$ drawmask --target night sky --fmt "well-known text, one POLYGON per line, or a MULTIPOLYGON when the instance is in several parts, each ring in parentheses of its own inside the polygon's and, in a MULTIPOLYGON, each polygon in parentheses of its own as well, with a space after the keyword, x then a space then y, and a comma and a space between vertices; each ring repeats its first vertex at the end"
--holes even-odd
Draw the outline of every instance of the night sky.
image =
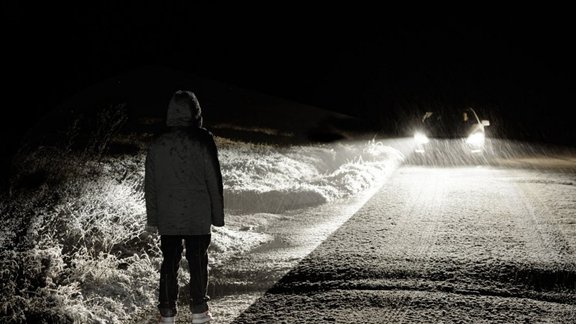
POLYGON ((119 74, 148 65, 160 65, 300 102, 372 120, 381 127, 393 131, 399 120, 419 110, 437 107, 474 106, 487 117, 497 120, 508 127, 510 136, 524 139, 569 144, 576 140, 572 127, 574 82, 573 20, 567 8, 412 8, 401 12, 387 7, 361 12, 340 8, 338 15, 330 8, 312 12, 309 8, 286 8, 278 6, 242 14, 234 8, 201 9, 188 1, 167 2, 139 1, 103 1, 91 6, 76 7, 26 6, 14 0, 3 4, 5 71, 8 99, 2 111, 12 118, 2 118, 3 150, 15 143, 13 137, 66 99, 85 88, 119 74))

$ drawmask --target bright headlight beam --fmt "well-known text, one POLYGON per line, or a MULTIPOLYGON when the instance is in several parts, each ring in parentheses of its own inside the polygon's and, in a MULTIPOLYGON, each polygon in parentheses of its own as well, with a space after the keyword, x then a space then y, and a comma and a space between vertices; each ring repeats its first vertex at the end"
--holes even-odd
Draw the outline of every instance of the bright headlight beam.
POLYGON ((485 139, 485 135, 482 133, 474 133, 469 136, 466 141, 468 144, 476 146, 480 146, 484 145, 485 139))
POLYGON ((419 132, 416 132, 414 136, 415 141, 419 144, 425 144, 429 142, 429 141, 428 137, 424 134, 419 132))

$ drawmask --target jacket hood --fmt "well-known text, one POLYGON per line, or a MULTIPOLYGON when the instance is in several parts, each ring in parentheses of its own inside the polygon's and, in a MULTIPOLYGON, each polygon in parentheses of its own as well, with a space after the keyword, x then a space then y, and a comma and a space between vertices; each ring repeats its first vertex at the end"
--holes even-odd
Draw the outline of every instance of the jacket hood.
POLYGON ((174 93, 171 99, 168 106, 166 122, 167 126, 172 127, 194 126, 201 127, 202 125, 201 107, 194 93, 190 91, 179 90, 174 93))

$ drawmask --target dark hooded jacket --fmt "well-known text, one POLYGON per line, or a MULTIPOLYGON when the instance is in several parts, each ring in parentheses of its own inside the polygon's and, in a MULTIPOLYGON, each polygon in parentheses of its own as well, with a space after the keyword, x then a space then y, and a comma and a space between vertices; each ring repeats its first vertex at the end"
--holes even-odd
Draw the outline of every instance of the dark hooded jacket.
POLYGON ((145 178, 145 195, 147 214, 147 225, 157 227, 160 235, 202 235, 211 233, 211 225, 218 226, 224 226, 223 195, 223 186, 217 150, 212 134, 201 126, 202 122, 200 106, 193 93, 188 91, 177 91, 170 102, 167 114, 167 125, 171 129, 159 137, 150 146, 146 157, 145 178))

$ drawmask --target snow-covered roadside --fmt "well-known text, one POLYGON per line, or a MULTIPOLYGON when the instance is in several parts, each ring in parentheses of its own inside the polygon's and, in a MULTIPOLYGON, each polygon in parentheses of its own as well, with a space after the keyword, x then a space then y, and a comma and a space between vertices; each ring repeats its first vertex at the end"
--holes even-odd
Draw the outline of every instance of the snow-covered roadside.
POLYGON ((381 184, 387 175, 396 168, 403 158, 403 154, 397 149, 380 141, 366 141, 302 146, 280 147, 243 143, 217 138, 224 182, 227 227, 213 229, 212 260, 213 264, 221 264, 231 256, 246 252, 274 238, 265 230, 280 219, 288 212, 294 217, 308 217, 309 208, 344 200, 361 194, 381 184))
MULTIPOLYGON (((0 204, 0 217, 6 226, 0 229, 0 263, 3 295, 0 299, 1 319, 16 322, 47 317, 55 321, 98 322, 120 323, 146 312, 155 305, 160 260, 157 237, 144 233, 145 214, 142 190, 144 150, 132 154, 108 156, 81 154, 55 148, 31 153, 21 162, 21 188, 16 195, 0 204)), ((402 160, 402 154, 383 142, 365 140, 332 144, 297 146, 258 145, 217 138, 225 188, 227 227, 215 229, 210 254, 212 266, 216 267, 236 255, 241 255, 274 239, 274 235, 266 231, 285 221, 287 212, 296 223, 299 217, 315 217, 302 211, 357 196, 378 184, 402 160)), ((188 273, 181 270, 182 284, 187 281, 188 273)), ((124 142, 134 144, 135 138, 129 137, 124 142)))

